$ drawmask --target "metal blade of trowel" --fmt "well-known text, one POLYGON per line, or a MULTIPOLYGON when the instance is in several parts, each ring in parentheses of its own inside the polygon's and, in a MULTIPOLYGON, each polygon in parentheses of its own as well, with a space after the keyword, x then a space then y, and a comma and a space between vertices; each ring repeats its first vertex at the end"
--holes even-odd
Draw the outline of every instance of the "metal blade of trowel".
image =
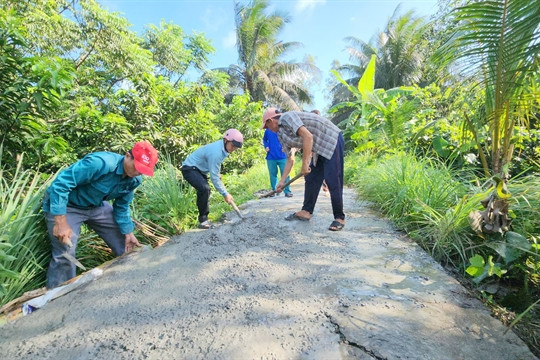
MULTIPOLYGON (((62 255, 63 257, 67 259, 78 267, 82 269, 82 270, 86 270, 86 269, 75 257, 68 253, 67 249, 62 255)), ((73 247, 72 246, 70 243, 69 248, 73 247)))

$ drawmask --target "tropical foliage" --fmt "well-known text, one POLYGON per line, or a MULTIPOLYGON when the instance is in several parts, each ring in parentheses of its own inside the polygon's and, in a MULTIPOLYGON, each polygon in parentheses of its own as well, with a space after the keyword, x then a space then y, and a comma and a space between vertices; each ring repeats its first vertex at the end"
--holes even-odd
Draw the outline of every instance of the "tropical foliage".
POLYGON ((41 202, 47 183, 42 180, 39 174, 22 169, 22 158, 17 167, 11 173, 4 168, 0 168, 0 304, 2 305, 19 296, 25 291, 42 287, 45 281, 45 270, 50 258, 50 248, 44 218, 40 212, 41 202))
POLYGON ((475 2, 457 9, 450 14, 454 22, 454 31, 449 39, 435 54, 436 59, 452 63, 471 82, 484 90, 484 101, 481 107, 474 107, 470 113, 464 111, 465 126, 475 139, 476 147, 486 177, 493 176, 495 190, 482 203, 486 210, 471 212, 471 222, 476 231, 481 234, 501 236, 508 236, 512 219, 509 210, 510 193, 506 190, 506 183, 510 175, 510 165, 512 161, 515 145, 519 136, 516 131, 528 129, 530 125, 530 119, 536 116, 540 95, 534 84, 539 76, 538 60, 540 53, 540 9, 537 2, 515 0, 513 1, 487 1, 475 2))
MULTIPOLYGON (((413 83, 387 89, 377 88, 377 79, 390 74, 373 50, 371 58, 363 57, 359 80, 346 79, 338 71, 333 72, 342 89, 348 90, 346 100, 335 104, 330 110, 348 137, 348 147, 354 150, 368 162, 359 163, 353 156, 349 177, 359 188, 363 197, 369 199, 437 259, 458 268, 473 278, 475 283, 491 292, 484 292, 485 298, 517 311, 527 310, 532 321, 538 317, 535 306, 540 295, 537 272, 539 263, 537 239, 540 229, 532 214, 537 197, 534 191, 540 169, 538 135, 538 109, 540 94, 536 85, 540 75, 538 64, 540 41, 540 7, 538 1, 471 1, 447 2, 446 16, 429 27, 444 30, 430 42, 439 45, 435 53, 423 52, 431 73, 445 74, 435 83, 426 83, 426 77, 416 78, 413 83), (507 292, 501 284, 520 284, 520 290, 507 292)), ((364 55, 376 47, 359 42, 364 55)))
MULTIPOLYGON (((349 44, 346 49, 352 62, 348 64, 338 65, 335 69, 344 80, 346 84, 339 82, 333 86, 331 92, 333 96, 332 105, 353 99, 347 85, 355 87, 366 70, 371 59, 375 56, 378 70, 375 75, 374 82, 374 88, 387 90, 401 86, 409 86, 415 84, 419 84, 424 75, 424 61, 427 56, 429 27, 427 26, 424 18, 415 16, 413 11, 409 11, 400 16, 400 7, 398 7, 386 25, 385 30, 377 34, 368 42, 353 36, 343 39, 349 44)), ((338 113, 334 116, 337 123, 350 115, 347 109, 340 107, 338 113)))
POLYGON ((538 78, 538 59, 540 52, 540 8, 537 1, 513 0, 511 1, 482 1, 458 8, 451 13, 454 23, 454 31, 448 40, 435 54, 435 58, 453 64, 466 81, 470 81, 484 90, 485 98, 483 107, 463 114, 469 129, 478 140, 478 150, 481 157, 489 156, 491 164, 483 163, 486 175, 498 175, 504 178, 508 173, 507 167, 511 162, 517 137, 515 131, 517 126, 529 128, 529 120, 534 117, 540 100, 540 93, 536 85, 538 78), (484 125, 488 132, 481 130, 484 125))
MULTIPOLYGON (((104 149, 124 153, 135 140, 147 139, 163 152, 179 159, 185 158, 195 145, 216 140, 226 129, 218 119, 221 115, 240 116, 234 123, 240 130, 249 129, 253 116, 245 116, 246 101, 231 101, 230 105, 225 104, 224 97, 227 87, 227 77, 217 73, 206 72, 200 82, 183 82, 181 77, 191 68, 204 70, 212 47, 202 35, 184 36, 181 28, 173 23, 149 27, 142 38, 129 30, 129 23, 119 15, 105 11, 94 0, 66 1, 31 0, 25 3, 2 0, 2 39, 0 43, 9 55, 4 58, 0 80, 4 84, 1 105, 6 116, 2 117, 0 129, 5 142, 4 165, 13 167, 20 153, 27 151, 24 165, 52 171, 72 162, 90 152, 104 149)), ((247 139, 259 135, 250 130, 247 139)), ((251 159, 245 159, 243 164, 251 164, 251 159)))
POLYGON ((46 160, 48 156, 52 157, 57 156, 68 148, 68 144, 51 130, 47 122, 49 116, 60 108, 60 100, 63 94, 71 88, 74 72, 69 63, 56 57, 29 56, 30 46, 24 35, 23 19, 9 9, 0 11, 0 82, 0 144, 4 144, 1 163, 16 166, 18 156, 24 151, 28 152, 27 162, 35 164, 46 160))

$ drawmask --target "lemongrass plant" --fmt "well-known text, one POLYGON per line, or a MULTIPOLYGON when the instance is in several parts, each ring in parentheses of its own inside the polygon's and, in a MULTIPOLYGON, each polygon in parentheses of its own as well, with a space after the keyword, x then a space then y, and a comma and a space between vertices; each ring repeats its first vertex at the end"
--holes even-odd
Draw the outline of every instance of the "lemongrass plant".
POLYGON ((446 209, 456 203, 456 200, 465 195, 467 189, 457 181, 444 165, 429 159, 418 159, 411 155, 402 153, 379 160, 375 163, 362 169, 360 173, 356 175, 356 183, 363 198, 375 202, 379 208, 399 225, 406 228, 418 218, 417 209, 419 202, 435 209, 446 209))
POLYGON ((50 258, 51 250, 44 218, 41 212, 42 198, 48 182, 43 180, 39 173, 29 170, 22 170, 22 157, 16 169, 10 172, 6 169, 0 169, 0 306, 20 296, 26 291, 38 288, 45 284, 45 270, 50 258))
POLYGON ((137 225, 137 230, 139 235, 154 246, 159 245, 164 242, 172 235, 179 234, 193 226, 196 222, 195 191, 191 186, 182 180, 181 173, 167 156, 159 162, 153 177, 145 177, 142 184, 136 191, 134 200, 132 204, 132 215, 137 225))

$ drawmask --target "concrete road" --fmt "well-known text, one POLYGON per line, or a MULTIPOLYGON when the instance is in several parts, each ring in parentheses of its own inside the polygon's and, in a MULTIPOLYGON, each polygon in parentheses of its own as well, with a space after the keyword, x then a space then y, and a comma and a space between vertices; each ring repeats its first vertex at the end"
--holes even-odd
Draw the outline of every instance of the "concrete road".
POLYGON ((303 186, 300 182, 293 185, 294 198, 278 197, 252 201, 239 207, 246 219, 240 220, 233 210, 214 230, 194 230, 172 239, 162 247, 120 258, 107 267, 102 277, 49 303, 42 309, 0 328, 0 358, 5 359, 269 359, 476 359, 536 359, 518 337, 490 315, 489 311, 415 244, 356 199, 351 189, 345 192, 346 227, 340 232, 327 231, 332 218, 329 198, 322 193, 311 222, 283 221, 285 216, 301 207, 303 186))

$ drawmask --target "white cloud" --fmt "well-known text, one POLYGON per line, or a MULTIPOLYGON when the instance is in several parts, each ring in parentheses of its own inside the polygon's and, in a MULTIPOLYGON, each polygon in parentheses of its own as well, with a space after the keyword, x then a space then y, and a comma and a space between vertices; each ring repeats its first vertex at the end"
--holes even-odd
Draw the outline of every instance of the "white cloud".
POLYGON ((312 11, 316 6, 320 5, 324 5, 326 2, 326 0, 298 0, 295 7, 295 12, 300 13, 304 11, 312 11))
POLYGON ((222 44, 225 49, 234 48, 236 45, 236 32, 233 30, 232 29, 222 40, 222 44))

